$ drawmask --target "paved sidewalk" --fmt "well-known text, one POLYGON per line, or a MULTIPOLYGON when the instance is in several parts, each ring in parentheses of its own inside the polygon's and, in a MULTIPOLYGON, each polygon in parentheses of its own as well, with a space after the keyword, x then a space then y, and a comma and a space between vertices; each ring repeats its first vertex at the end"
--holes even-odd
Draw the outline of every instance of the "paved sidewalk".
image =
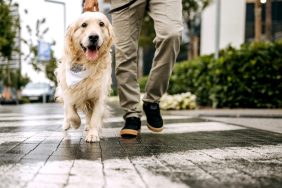
POLYGON ((177 111, 171 111, 165 112, 165 114, 174 115, 180 115, 204 119, 212 121, 222 122, 232 124, 243 126, 250 128, 258 129, 272 132, 281 133, 282 135, 282 109, 201 109, 197 110, 177 111))
MULTIPOLYGON (((113 112, 113 117, 107 119, 103 131, 104 139, 99 143, 85 143, 84 138, 83 126, 79 129, 66 132, 61 131, 61 124, 63 116, 61 106, 56 104, 36 104, 17 106, 0 106, 0 188, 35 187, 48 187, 52 188, 61 187, 80 187, 111 188, 142 187, 146 188, 199 187, 282 187, 282 135, 276 131, 271 131, 260 130, 257 126, 255 129, 239 123, 231 124, 227 121, 221 121, 205 116, 190 115, 184 112, 164 112, 165 130, 162 134, 153 134, 143 125, 141 138, 129 140, 119 139, 118 134, 123 124, 122 113, 116 104, 112 102, 113 112)), ((275 119, 280 121, 279 117, 274 116, 267 119, 275 119)), ((144 117, 141 124, 145 125, 144 117)))
POLYGON ((282 118, 282 109, 216 109, 208 108, 210 109, 206 109, 186 110, 182 110, 168 111, 165 113, 183 115, 187 116, 187 115, 196 117, 238 117, 243 118, 241 117, 250 118, 263 118, 261 117, 268 118, 282 118))

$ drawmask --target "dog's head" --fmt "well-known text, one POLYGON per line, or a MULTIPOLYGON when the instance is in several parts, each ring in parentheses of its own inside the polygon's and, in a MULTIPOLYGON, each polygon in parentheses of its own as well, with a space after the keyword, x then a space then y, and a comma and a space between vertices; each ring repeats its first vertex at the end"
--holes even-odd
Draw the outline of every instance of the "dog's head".
POLYGON ((65 53, 74 56, 83 57, 90 61, 95 61, 99 59, 104 53, 108 52, 112 45, 114 36, 112 27, 109 21, 105 15, 99 12, 85 12, 72 24, 69 27, 66 34, 65 53))

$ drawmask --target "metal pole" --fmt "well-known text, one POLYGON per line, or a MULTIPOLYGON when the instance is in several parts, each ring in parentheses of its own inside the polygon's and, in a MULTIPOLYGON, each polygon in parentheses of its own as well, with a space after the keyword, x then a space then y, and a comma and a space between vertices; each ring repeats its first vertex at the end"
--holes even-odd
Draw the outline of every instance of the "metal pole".
POLYGON ((215 51, 214 58, 217 59, 218 59, 219 55, 220 47, 220 30, 221 22, 220 24, 221 10, 221 0, 216 0, 216 12, 215 29, 215 51))
POLYGON ((66 7, 65 2, 58 1, 52 0, 44 0, 47 2, 58 4, 62 5, 63 7, 64 21, 64 34, 66 30, 66 7))

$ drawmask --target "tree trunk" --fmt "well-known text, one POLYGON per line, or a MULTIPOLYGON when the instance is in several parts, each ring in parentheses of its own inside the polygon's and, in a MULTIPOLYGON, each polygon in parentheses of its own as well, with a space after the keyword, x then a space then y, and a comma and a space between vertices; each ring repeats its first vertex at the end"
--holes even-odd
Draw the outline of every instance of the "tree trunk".
POLYGON ((10 61, 8 58, 7 63, 6 69, 7 79, 7 84, 6 82, 7 86, 11 86, 12 84, 11 75, 10 68, 9 64, 10 66, 10 61))
POLYGON ((199 50, 199 37, 198 36, 194 36, 193 39, 193 58, 197 58, 199 56, 199 52, 198 54, 199 50))
POLYGON ((188 31, 189 40, 188 47, 187 57, 189 57, 186 59, 190 60, 193 59, 193 44, 192 40, 193 40, 192 28, 192 24, 191 22, 193 21, 189 20, 187 23, 188 31))
POLYGON ((265 28, 266 32, 266 39, 270 41, 272 40, 272 15, 271 0, 267 0, 266 5, 266 24, 265 28))
POLYGON ((255 41, 257 41, 257 42, 261 40, 261 36, 262 24, 262 13, 261 4, 260 0, 256 0, 255 5, 255 41))
POLYGON ((198 51, 199 49, 199 38, 196 36, 190 36, 190 42, 188 48, 189 48, 188 51, 188 60, 191 60, 198 57, 199 55, 198 51))

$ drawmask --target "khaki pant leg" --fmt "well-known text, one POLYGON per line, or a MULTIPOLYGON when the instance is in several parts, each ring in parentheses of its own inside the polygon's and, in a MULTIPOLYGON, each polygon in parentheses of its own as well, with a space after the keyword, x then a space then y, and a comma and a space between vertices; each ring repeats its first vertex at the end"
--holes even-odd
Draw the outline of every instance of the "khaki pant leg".
POLYGON ((154 21, 154 26, 156 33, 156 37, 154 40, 154 42, 156 49, 151 70, 148 79, 145 90, 146 92, 143 101, 150 102, 159 102, 161 97, 167 90, 170 76, 178 54, 180 49, 181 39, 183 27, 182 14, 182 4, 181 0, 150 0, 149 9, 149 14, 154 21))
MULTIPOLYGON (((112 13, 112 22, 115 34, 117 39, 116 48, 116 76, 118 87, 118 92, 120 100, 120 105, 125 111, 124 118, 131 117, 141 117, 141 112, 139 104, 140 100, 140 90, 137 78, 137 64, 138 42, 139 37, 141 28, 142 21, 144 16, 145 6, 145 0, 139 0, 132 5, 127 9, 117 12, 112 13)), ((120 6, 125 4, 130 0, 112 0, 112 9, 120 6)))

